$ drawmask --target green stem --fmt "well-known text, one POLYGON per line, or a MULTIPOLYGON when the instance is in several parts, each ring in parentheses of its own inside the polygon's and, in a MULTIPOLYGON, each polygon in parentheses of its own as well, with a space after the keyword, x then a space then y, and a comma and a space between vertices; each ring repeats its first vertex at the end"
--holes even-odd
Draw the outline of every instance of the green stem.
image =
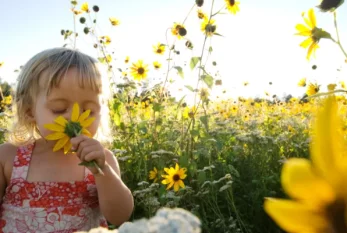
POLYGON ((333 38, 332 40, 336 43, 337 43, 341 50, 347 59, 347 54, 343 47, 342 46, 341 42, 340 41, 339 33, 337 25, 337 22, 336 11, 334 11, 334 24, 336 31, 337 40, 336 42, 333 38))

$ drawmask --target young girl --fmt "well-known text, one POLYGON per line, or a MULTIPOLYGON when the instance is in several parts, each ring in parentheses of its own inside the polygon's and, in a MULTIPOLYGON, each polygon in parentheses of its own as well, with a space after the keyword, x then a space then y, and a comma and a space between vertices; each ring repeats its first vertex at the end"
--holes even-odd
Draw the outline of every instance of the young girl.
POLYGON ((55 48, 41 52, 29 60, 20 73, 15 96, 15 112, 16 120, 10 136, 10 143, 6 143, 0 146, 0 232, 72 232, 91 229, 100 226, 107 227, 107 221, 118 226, 129 218, 133 209, 133 198, 131 192, 121 180, 119 167, 116 159, 110 151, 104 148, 100 142, 102 136, 107 137, 101 129, 106 128, 103 118, 108 115, 107 110, 107 102, 102 91, 110 87, 105 84, 94 59, 80 52, 71 49, 61 48, 55 48), (63 149, 53 152, 53 148, 56 142, 45 140, 46 136, 53 132, 43 127, 47 124, 52 124, 58 116, 62 116, 66 119, 70 119, 72 112, 72 107, 77 102, 81 112, 88 109, 95 120, 87 129, 92 137, 82 135, 71 138, 72 150, 65 155, 63 149), (102 176, 95 167, 78 166, 81 161, 92 161, 93 159, 103 173, 102 176))

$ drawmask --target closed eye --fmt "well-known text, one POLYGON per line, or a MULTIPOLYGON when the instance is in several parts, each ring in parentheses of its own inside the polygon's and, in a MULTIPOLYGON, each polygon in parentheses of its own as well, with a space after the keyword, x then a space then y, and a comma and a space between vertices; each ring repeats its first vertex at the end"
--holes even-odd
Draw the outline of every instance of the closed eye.
POLYGON ((63 109, 61 110, 52 110, 52 113, 55 114, 64 114, 67 110, 68 109, 63 109))

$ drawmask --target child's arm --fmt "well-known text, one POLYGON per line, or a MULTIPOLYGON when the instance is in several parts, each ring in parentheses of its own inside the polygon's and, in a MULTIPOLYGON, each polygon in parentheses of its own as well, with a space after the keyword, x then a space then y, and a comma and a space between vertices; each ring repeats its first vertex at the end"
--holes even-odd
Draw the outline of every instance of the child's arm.
POLYGON ((1 205, 2 201, 6 185, 4 173, 4 167, 0 159, 0 203, 1 205))
POLYGON ((100 208, 101 212, 109 222, 117 226, 128 220, 131 215, 134 206, 132 193, 120 178, 120 172, 118 163, 114 155, 108 150, 107 150, 96 140, 83 135, 71 138, 71 142, 78 157, 83 161, 95 161, 102 170, 104 175, 97 174, 97 169, 94 167, 87 167, 95 174, 95 178, 99 200, 100 208))
POLYGON ((16 152, 16 148, 17 149, 14 145, 7 143, 0 145, 0 203, 1 205, 2 201, 5 191, 6 187, 5 168, 6 161, 8 161, 12 159, 16 152))
POLYGON ((131 192, 121 179, 120 174, 119 166, 117 161, 113 153, 108 150, 105 150, 106 154, 106 164, 104 168, 103 167, 104 176, 100 175, 96 175, 95 177, 99 198, 100 208, 103 214, 109 222, 117 226, 121 225, 123 223, 129 219, 133 210, 134 204, 133 197, 131 192))

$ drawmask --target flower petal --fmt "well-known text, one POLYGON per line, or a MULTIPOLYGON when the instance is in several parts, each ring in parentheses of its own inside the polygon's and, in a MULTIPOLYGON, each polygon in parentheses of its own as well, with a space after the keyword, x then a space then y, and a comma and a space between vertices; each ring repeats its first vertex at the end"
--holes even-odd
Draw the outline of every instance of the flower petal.
POLYGON ((314 55, 317 48, 318 48, 318 44, 315 42, 313 42, 308 49, 307 55, 306 59, 307 58, 308 61, 313 53, 314 55))
POLYGON ((78 121, 79 115, 79 106, 77 102, 75 103, 74 103, 71 115, 71 121, 76 122, 78 121))
POLYGON ((308 37, 307 39, 303 41, 300 45, 301 47, 306 48, 309 46, 313 43, 313 41, 311 37, 308 37))
POLYGON ((304 25, 302 24, 298 24, 297 23, 296 28, 299 32, 299 33, 296 34, 298 35, 306 36, 310 36, 312 35, 312 31, 304 25))
POLYGON ((171 182, 170 182, 166 189, 167 190, 171 188, 174 184, 176 182, 173 181, 171 182))
POLYGON ((83 128, 81 133, 84 135, 85 135, 91 138, 93 136, 91 134, 87 129, 83 128))
POLYGON ((81 122, 82 122, 89 117, 91 110, 89 110, 89 109, 85 111, 79 116, 78 121, 81 122))
POLYGON ((72 147, 72 145, 70 141, 68 141, 64 146, 64 154, 67 154, 70 150, 72 147))
POLYGON ((178 182, 174 182, 174 190, 176 193, 179 189, 179 183, 178 182))
POLYGON ((60 125, 64 127, 65 127, 65 126, 68 121, 62 116, 59 116, 53 121, 60 125))
POLYGON ((310 28, 315 28, 316 26, 316 18, 313 8, 311 8, 308 12, 308 17, 312 27, 310 28))
POLYGON ((46 124, 45 123, 44 128, 48 129, 52 131, 60 132, 64 132, 65 128, 63 126, 56 124, 46 124))
POLYGON ((330 96, 325 99, 322 108, 318 111, 315 122, 313 130, 313 134, 314 136, 310 145, 311 149, 311 158, 314 165, 317 170, 321 175, 324 178, 331 184, 336 191, 341 191, 341 185, 345 185, 339 169, 338 168, 342 161, 343 156, 342 154, 345 150, 343 146, 343 137, 337 129, 342 129, 341 122, 337 115, 337 102, 334 96, 330 96))
POLYGON ((298 202, 289 200, 283 200, 270 198, 266 198, 264 205, 264 209, 279 226, 283 229, 288 232, 314 232, 320 230, 319 232, 325 232, 328 226, 328 222, 323 213, 316 212, 308 206, 298 202))
POLYGON ((180 187, 183 188, 185 188, 185 185, 183 181, 181 180, 178 181, 180 187))
POLYGON ((291 158, 284 165, 282 170, 281 179, 282 186, 286 193, 293 198, 305 201, 311 203, 315 206, 319 206, 328 204, 333 202, 336 198, 335 193, 331 186, 327 182, 321 178, 317 176, 311 164, 307 159, 291 158))
POLYGON ((64 145, 68 142, 70 138, 67 136, 65 137, 64 137, 58 140, 53 149, 53 152, 57 151, 64 147, 64 145))
POLYGON ((61 132, 56 132, 51 134, 50 134, 45 137, 45 139, 50 140, 57 140, 67 136, 65 133, 61 132))
POLYGON ((89 127, 94 121, 95 119, 95 117, 90 117, 92 118, 89 118, 85 120, 80 122, 81 126, 85 128, 89 127))

